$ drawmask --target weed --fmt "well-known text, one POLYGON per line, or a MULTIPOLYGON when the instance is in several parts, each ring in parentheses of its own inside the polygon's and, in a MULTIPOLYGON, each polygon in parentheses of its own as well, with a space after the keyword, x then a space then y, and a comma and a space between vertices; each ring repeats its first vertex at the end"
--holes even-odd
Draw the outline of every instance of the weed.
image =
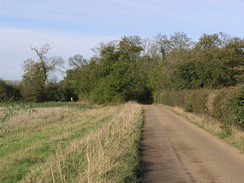
POLYGON ((228 125, 220 125, 220 127, 222 130, 219 134, 218 132, 218 136, 223 139, 231 136, 232 134, 232 130, 230 126, 228 125))

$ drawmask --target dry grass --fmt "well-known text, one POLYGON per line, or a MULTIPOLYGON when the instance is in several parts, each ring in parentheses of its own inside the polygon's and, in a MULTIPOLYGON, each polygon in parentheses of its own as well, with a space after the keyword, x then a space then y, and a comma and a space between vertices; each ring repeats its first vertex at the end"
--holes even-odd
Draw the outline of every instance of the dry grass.
POLYGON ((4 122, 0 124, 2 138, 0 138, 1 151, 0 166, 1 175, 0 182, 90 182, 94 183, 99 182, 132 182, 136 180, 136 173, 139 160, 138 149, 138 145, 140 138, 140 130, 142 119, 141 115, 142 109, 138 104, 132 103, 128 103, 122 105, 110 107, 103 107, 96 109, 82 110, 74 108, 62 107, 39 108, 24 110, 20 109, 12 112, 10 116, 4 122))
POLYGON ((227 142, 232 145, 236 147, 242 151, 244 151, 244 132, 243 130, 239 128, 234 126, 226 128, 221 122, 215 119, 205 115, 196 114, 192 113, 186 112, 181 108, 179 107, 175 107, 160 105, 188 119, 195 124, 200 127, 204 129, 214 135, 219 137, 227 142))
POLYGON ((105 183, 124 182, 125 178, 129 179, 129 177, 134 167, 127 163, 133 163, 127 161, 130 151, 130 150, 134 150, 133 146, 135 145, 134 139, 138 139, 138 132, 136 127, 141 110, 139 105, 134 104, 130 104, 122 107, 117 114, 112 120, 111 123, 108 123, 95 134, 91 134, 87 136, 85 143, 86 149, 86 154, 88 162, 88 167, 84 175, 79 178, 79 182, 89 182, 94 183, 103 182, 105 183), (113 173, 111 172, 116 172, 116 176, 112 178, 108 175, 113 173), (130 169, 125 177, 125 173, 122 172, 126 170, 130 169))

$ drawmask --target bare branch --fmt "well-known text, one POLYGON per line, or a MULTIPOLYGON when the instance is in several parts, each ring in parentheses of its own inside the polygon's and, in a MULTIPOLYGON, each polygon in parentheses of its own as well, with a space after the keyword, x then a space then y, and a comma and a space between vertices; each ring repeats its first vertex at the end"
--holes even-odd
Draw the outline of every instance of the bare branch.
POLYGON ((36 61, 29 59, 25 61, 24 62, 25 75, 26 77, 33 78, 34 83, 35 82, 38 82, 42 85, 40 86, 44 86, 48 80, 49 77, 51 72, 59 71, 62 72, 63 64, 64 62, 62 58, 60 57, 55 56, 53 57, 48 57, 46 56, 48 52, 51 48, 50 48, 49 44, 46 44, 39 48, 38 48, 30 46, 31 48, 36 54, 38 58, 38 60, 36 61))
POLYGON ((88 63, 86 59, 84 59, 82 55, 77 54, 72 57, 70 57, 68 61, 69 61, 69 65, 74 68, 78 68, 82 67, 82 66, 87 64, 88 63))

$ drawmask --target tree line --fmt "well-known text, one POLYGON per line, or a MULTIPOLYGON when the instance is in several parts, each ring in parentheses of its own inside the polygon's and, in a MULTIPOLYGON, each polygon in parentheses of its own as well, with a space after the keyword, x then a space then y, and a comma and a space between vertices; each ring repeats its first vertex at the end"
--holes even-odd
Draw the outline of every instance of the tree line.
POLYGON ((153 95, 166 90, 202 89, 200 88, 215 89, 243 84, 244 78, 244 38, 234 37, 223 33, 211 34, 204 34, 195 42, 183 32, 177 32, 171 35, 159 34, 152 39, 144 39, 138 36, 125 36, 120 39, 106 43, 102 43, 93 49, 95 55, 89 60, 78 54, 68 58, 69 68, 65 71, 66 75, 60 82, 55 81, 52 76, 55 72, 62 71, 64 62, 61 57, 47 57, 47 53, 51 50, 48 44, 40 48, 30 48, 37 54, 38 60, 28 59, 24 61, 23 66, 25 72, 19 85, 15 86, 8 84, 4 81, 0 81, 0 88, 1 92, 0 101, 15 100, 20 100, 37 102, 48 101, 68 101, 71 97, 75 100, 80 100, 106 104, 114 104, 132 100, 142 103, 153 103, 153 95))

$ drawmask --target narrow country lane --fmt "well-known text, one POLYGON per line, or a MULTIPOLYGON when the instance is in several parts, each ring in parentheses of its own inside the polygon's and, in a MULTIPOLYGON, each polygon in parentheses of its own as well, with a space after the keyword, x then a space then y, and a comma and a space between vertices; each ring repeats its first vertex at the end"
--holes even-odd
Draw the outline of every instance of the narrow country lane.
POLYGON ((161 107, 150 105, 146 106, 143 106, 145 113, 145 123, 143 131, 142 152, 142 157, 144 169, 144 173, 140 182, 143 183, 200 183, 244 183, 244 154, 201 129, 192 124, 185 119, 161 107))

